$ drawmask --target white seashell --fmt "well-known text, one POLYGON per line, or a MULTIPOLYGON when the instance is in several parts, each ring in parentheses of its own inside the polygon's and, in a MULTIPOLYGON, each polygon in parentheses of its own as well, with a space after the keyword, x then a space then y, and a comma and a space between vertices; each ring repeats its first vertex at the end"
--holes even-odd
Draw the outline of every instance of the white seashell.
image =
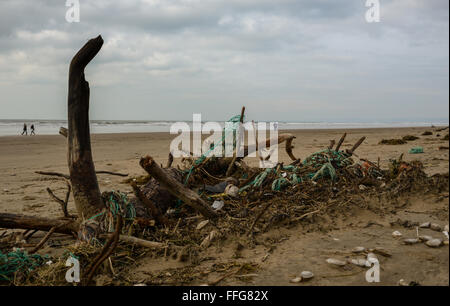
POLYGON ((303 280, 308 280, 314 277, 314 274, 312 272, 308 271, 302 271, 300 275, 303 280))
POLYGON ((420 240, 424 242, 428 241, 433 239, 433 237, 426 235, 422 235, 418 237, 419 239, 420 240))
POLYGON ((361 253, 367 250, 365 249, 367 248, 360 246, 353 248, 352 251, 354 253, 361 253))
POLYGON ((344 261, 332 258, 330 258, 325 261, 328 263, 334 265, 341 266, 345 266, 346 264, 346 262, 344 261))
POLYGON ((209 247, 210 244, 216 239, 219 234, 217 231, 213 230, 206 236, 200 245, 201 247, 205 248, 209 247))
POLYGON ((409 286, 409 285, 404 279, 400 279, 398 283, 399 286, 409 286))
POLYGON ((230 184, 225 188, 225 189, 224 193, 232 197, 237 197, 239 193, 239 188, 237 186, 230 184))
POLYGON ((212 208, 216 210, 220 210, 222 207, 223 209, 224 203, 223 201, 217 201, 217 200, 213 202, 212 207, 212 208))
POLYGON ((209 220, 205 220, 203 221, 202 221, 197 225, 196 229, 199 230, 200 230, 204 227, 209 223, 209 220))
POLYGON ((418 238, 411 238, 407 239, 404 239, 403 242, 407 245, 412 245, 417 243, 420 242, 418 238))
POLYGON ((442 245, 442 240, 438 239, 434 239, 430 240, 424 243, 428 246, 431 247, 438 247, 442 245))
POLYGON ((378 260, 378 256, 377 258, 376 254, 372 253, 368 253, 367 256, 367 260, 374 259, 378 260))
POLYGON ((398 238, 396 237, 400 237, 403 235, 398 231, 394 231, 392 234, 393 237, 398 238))
POLYGON ((430 222, 426 222, 424 223, 423 223, 418 227, 423 228, 429 228, 431 224, 430 222))
POLYGON ((441 232, 444 234, 447 239, 448 241, 449 239, 449 233, 446 231, 441 232))
POLYGON ((447 224, 446 226, 445 224, 444 231, 448 233, 449 231, 449 225, 447 224))
POLYGON ((431 223, 430 228, 431 229, 435 231, 442 231, 442 227, 438 224, 434 223, 431 223))
POLYGON ((175 214, 176 213, 176 209, 168 209, 166 212, 167 215, 175 214))
POLYGON ((295 277, 295 278, 290 280, 291 283, 300 283, 302 281, 302 277, 295 277))
POLYGON ((362 191, 367 189, 368 188, 364 185, 359 185, 359 189, 362 190, 362 191))

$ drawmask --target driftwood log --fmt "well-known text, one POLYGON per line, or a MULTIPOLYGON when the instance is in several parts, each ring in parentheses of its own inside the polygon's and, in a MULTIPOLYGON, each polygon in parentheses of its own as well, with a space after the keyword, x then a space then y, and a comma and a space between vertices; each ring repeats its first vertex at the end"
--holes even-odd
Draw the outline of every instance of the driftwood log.
MULTIPOLYGON (((257 144, 257 146, 253 146, 252 148, 249 148, 249 146, 244 146, 244 157, 237 158, 239 159, 237 160, 244 158, 249 155, 253 153, 257 150, 260 149, 269 148, 272 142, 273 143, 275 139, 276 138, 270 138, 265 141, 262 141, 257 144)), ((287 143, 289 140, 289 147, 291 147, 292 141, 295 137, 295 136, 289 133, 282 133, 284 134, 279 134, 277 138, 278 144, 280 144, 286 141, 287 143)), ((295 161, 295 156, 294 159, 295 161)))
POLYGON ((0 213, 0 228, 15 229, 25 229, 46 231, 50 231, 50 229, 55 228, 54 232, 59 233, 71 235, 77 232, 80 224, 76 221, 71 219, 52 219, 41 217, 30 216, 19 214, 0 213))
MULTIPOLYGON (((101 36, 90 40, 83 46, 73 58, 70 64, 69 70, 68 93, 68 130, 60 129, 62 135, 67 134, 68 142, 68 161, 70 176, 62 174, 56 175, 66 179, 70 179, 72 187, 75 203, 80 219, 89 217, 101 210, 104 206, 97 180, 91 150, 89 124, 89 96, 90 94, 89 85, 84 76, 84 69, 100 50, 103 44, 103 40, 101 36)), ((52 219, 15 214, 2 213, 0 216, 0 228, 16 229, 16 228, 47 231, 51 230, 58 233, 71 234, 78 231, 79 227, 79 222, 74 220, 60 219, 52 219)), ((55 175, 55 173, 45 173, 41 172, 41 174, 55 175)))
POLYGON ((71 62, 69 71, 68 98, 68 163, 75 204, 80 218, 88 218, 94 215, 104 207, 98 183, 92 158, 90 137, 89 120, 89 97, 90 93, 89 84, 85 79, 84 73, 84 69, 100 50, 103 44, 103 40, 101 36, 90 40, 83 46, 73 58, 71 62))
MULTIPOLYGON (((167 207, 160 207, 163 205, 169 205, 170 201, 169 203, 164 203, 158 202, 159 206, 157 205, 152 197, 147 197, 141 189, 136 183, 137 182, 132 181, 131 184, 132 187, 135 195, 138 200, 148 209, 153 217, 161 224, 165 225, 169 224, 167 218, 162 214, 166 211, 161 211, 161 209, 167 209, 167 207)), ((155 191, 157 191, 156 189, 156 185, 154 185, 155 187, 155 191)))
POLYGON ((140 163, 141 167, 149 174, 154 178, 169 192, 174 196, 181 200, 188 205, 200 213, 204 216, 209 219, 214 219, 218 216, 210 207, 211 206, 201 198, 193 191, 187 188, 174 178, 167 174, 166 169, 162 169, 149 155, 145 157, 141 158, 140 163))
MULTIPOLYGON (((224 157, 222 158, 210 158, 206 160, 201 166, 203 166, 205 170, 212 174, 217 174, 225 172, 229 167, 230 163, 234 161, 234 157, 224 157)), ((239 162, 249 155, 255 152, 258 152, 258 148, 269 148, 271 142, 274 142, 275 138, 270 138, 264 141, 261 141, 256 145, 252 147, 245 145, 243 157, 237 157, 235 160, 239 162)), ((292 160, 296 160, 294 155, 292 153, 292 140, 295 139, 295 136, 289 133, 282 133, 284 134, 279 134, 277 138, 278 144, 285 142, 287 142, 286 147, 286 151, 292 160)), ((267 160, 269 156, 265 158, 267 160)))

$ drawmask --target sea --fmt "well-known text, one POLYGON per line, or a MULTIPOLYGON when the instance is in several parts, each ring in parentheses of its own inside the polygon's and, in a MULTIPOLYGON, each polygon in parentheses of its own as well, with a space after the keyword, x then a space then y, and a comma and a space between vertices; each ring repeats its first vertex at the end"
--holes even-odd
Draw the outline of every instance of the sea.
MULTIPOLYGON (((450 123, 442 121, 443 122, 278 122, 278 130, 309 129, 341 129, 364 128, 426 127, 437 126, 448 126, 450 123)), ((134 121, 112 120, 92 120, 90 123, 90 131, 95 134, 114 133, 135 133, 158 132, 169 132, 171 125, 177 121, 134 121)), ((30 132, 30 126, 34 123, 36 135, 55 135, 59 133, 60 127, 67 127, 67 121, 63 120, 46 120, 0 119, 0 136, 4 136, 21 135, 24 123, 28 124, 28 132, 30 132)), ((187 121, 187 123, 192 127, 192 121, 187 121)))

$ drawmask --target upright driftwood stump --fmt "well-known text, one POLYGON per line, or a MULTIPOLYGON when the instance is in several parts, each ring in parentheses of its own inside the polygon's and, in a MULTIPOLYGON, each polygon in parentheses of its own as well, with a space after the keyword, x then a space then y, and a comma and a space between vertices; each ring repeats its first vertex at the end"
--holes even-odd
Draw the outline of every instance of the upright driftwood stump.
POLYGON ((88 82, 85 80, 84 69, 100 50, 103 44, 103 40, 101 36, 90 40, 83 46, 73 58, 70 65, 69 75, 68 96, 68 163, 75 204, 80 217, 87 218, 95 214, 104 207, 95 171, 91 150, 89 120, 89 99, 90 91, 88 82))

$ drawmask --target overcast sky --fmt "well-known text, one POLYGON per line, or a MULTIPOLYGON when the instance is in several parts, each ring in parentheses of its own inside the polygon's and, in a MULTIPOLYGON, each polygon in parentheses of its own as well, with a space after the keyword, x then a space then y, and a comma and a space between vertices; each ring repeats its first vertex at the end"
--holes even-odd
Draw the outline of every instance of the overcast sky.
POLYGON ((65 18, 67 8, 64 0, 0 0, 0 119, 28 118, 43 119, 67 119, 67 77, 69 61, 88 39, 101 34, 105 42, 102 49, 85 71, 91 88, 91 119, 156 120, 192 120, 192 113, 201 113, 205 120, 225 120, 239 112, 242 105, 246 106, 249 119, 272 121, 429 121, 448 120, 449 104, 449 0, 381 0, 381 22, 367 24, 365 0, 145 0, 80 0, 80 23, 68 23, 65 18))

